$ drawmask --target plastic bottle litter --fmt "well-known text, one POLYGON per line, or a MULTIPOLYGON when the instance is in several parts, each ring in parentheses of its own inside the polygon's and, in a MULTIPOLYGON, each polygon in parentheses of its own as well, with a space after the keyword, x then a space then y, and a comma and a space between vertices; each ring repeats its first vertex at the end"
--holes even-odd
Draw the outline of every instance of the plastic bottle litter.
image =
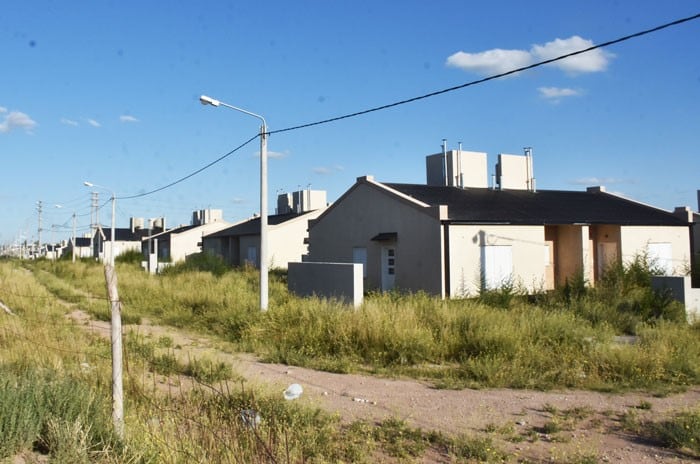
POLYGON ((285 400, 294 400, 300 397, 303 392, 302 386, 296 383, 290 385, 283 393, 285 400))

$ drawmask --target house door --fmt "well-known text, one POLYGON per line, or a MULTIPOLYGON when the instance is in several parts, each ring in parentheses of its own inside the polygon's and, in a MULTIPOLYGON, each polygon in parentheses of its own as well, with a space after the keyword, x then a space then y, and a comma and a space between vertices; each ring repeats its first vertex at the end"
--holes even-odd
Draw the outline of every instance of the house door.
POLYGON ((384 246, 381 251, 381 287, 382 291, 389 291, 393 289, 395 284, 396 254, 395 247, 384 246))

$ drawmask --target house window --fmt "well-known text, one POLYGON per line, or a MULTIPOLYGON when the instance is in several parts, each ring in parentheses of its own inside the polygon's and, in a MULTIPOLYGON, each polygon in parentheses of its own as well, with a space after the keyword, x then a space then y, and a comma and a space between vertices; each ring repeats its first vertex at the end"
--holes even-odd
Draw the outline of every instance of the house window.
POLYGON ((512 246, 499 246, 487 245, 482 247, 482 267, 483 279, 482 283, 485 289, 498 289, 511 282, 513 273, 512 256, 512 246))
POLYGON ((647 259, 648 265, 653 272, 663 275, 673 275, 672 250, 671 243, 665 242, 658 243, 647 243, 647 259))
POLYGON ((362 264, 362 268, 363 278, 367 278, 367 249, 364 247, 353 247, 352 252, 352 263, 358 263, 362 264))
POLYGON ((246 261, 248 265, 257 266, 257 247, 253 246, 249 246, 247 249, 247 257, 246 261))

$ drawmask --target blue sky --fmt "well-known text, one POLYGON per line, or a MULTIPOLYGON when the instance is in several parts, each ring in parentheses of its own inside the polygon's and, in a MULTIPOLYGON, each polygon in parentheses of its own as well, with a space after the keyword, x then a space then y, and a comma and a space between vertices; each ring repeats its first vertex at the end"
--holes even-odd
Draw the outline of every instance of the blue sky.
MULTIPOLYGON (((0 243, 38 239, 37 201, 42 201, 42 242, 69 237, 74 212, 79 233, 89 230, 91 180, 124 198, 153 190, 191 174, 257 134, 257 119, 228 109, 201 106, 197 97, 204 94, 264 116, 271 131, 343 115, 436 91, 700 13, 697 0, 554 1, 296 1, 30 1, 7 5, 0 17, 0 156, 3 176, 0 185, 0 243)), ((361 176, 371 174, 379 181, 424 183, 426 155, 439 152, 443 137, 452 148, 487 152, 491 172, 499 153, 521 154, 525 146, 533 147, 537 189, 581 190, 593 184, 664 209, 687 205, 697 210, 700 134, 700 20, 696 20, 549 66, 355 118, 269 136, 269 211, 274 211, 276 193, 308 187, 326 191, 333 202, 361 176)), ((189 223, 194 209, 222 208, 225 220, 238 221, 259 211, 259 164, 257 139, 228 158, 174 186, 151 195, 117 201, 117 227, 127 227, 129 217, 166 217, 168 226, 189 223)), ((109 206, 100 209, 99 221, 109 224, 109 206)), ((100 206, 110 195, 100 188, 100 206)))

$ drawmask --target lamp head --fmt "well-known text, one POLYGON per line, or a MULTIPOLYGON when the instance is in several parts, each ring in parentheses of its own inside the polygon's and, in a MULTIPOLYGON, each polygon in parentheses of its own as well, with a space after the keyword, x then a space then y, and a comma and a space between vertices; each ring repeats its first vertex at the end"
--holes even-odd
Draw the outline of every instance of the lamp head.
POLYGON ((91 183, 92 182, 84 181, 84 185, 88 187, 92 187, 95 185, 91 183))
POLYGON ((215 107, 221 106, 220 105, 220 101, 205 95, 201 95, 200 98, 200 103, 203 105, 211 105, 215 107))

